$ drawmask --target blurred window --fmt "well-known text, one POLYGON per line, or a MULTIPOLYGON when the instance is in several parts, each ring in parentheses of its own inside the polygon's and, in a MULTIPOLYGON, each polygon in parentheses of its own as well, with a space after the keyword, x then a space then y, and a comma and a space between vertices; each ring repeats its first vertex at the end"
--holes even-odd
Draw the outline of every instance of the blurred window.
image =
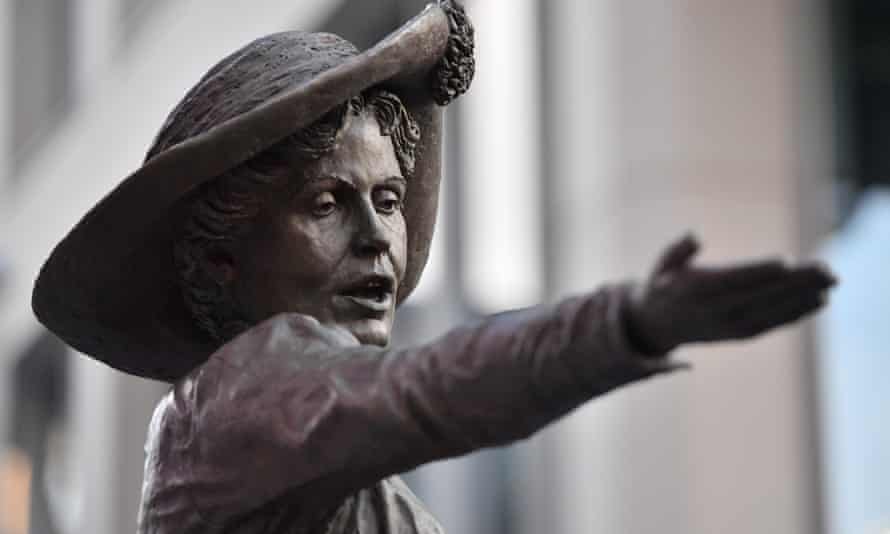
POLYGON ((71 60, 70 56, 71 26, 71 2, 64 0, 15 0, 12 12, 14 17, 13 32, 12 89, 12 161, 14 175, 40 147, 58 126, 68 110, 71 85, 71 60))

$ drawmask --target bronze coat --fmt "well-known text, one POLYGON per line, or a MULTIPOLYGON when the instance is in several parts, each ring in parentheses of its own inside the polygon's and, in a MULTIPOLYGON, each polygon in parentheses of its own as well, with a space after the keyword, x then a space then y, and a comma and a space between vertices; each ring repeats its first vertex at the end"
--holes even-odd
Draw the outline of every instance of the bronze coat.
POLYGON ((149 430, 139 534, 236 533, 341 533, 434 534, 443 530, 395 475, 424 463, 522 439, 586 401, 622 385, 676 368, 677 364, 637 353, 627 342, 622 324, 628 289, 622 285, 564 301, 553 307, 542 306, 493 316, 476 325, 458 328, 432 343, 399 350, 360 345, 350 335, 334 331, 303 314, 281 314, 253 328, 214 353, 207 362, 179 382, 159 404, 149 430))

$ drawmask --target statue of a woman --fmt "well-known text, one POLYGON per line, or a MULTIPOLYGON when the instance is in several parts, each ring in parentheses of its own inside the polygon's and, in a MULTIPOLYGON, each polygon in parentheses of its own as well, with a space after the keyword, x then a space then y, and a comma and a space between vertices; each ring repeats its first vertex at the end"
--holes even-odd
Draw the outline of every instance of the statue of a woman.
POLYGON ((497 315, 412 349, 387 349, 395 308, 414 289, 425 263, 435 216, 440 171, 441 107, 466 90, 474 72, 472 30, 460 6, 442 0, 364 54, 335 35, 286 32, 258 39, 215 65, 173 111, 150 149, 146 163, 97 205, 55 249, 34 287, 34 307, 39 319, 73 346, 123 371, 174 384, 155 411, 149 430, 139 532, 145 534, 199 533, 438 533, 442 529, 395 474, 428 462, 524 438, 588 400, 619 386, 678 368, 666 355, 679 344, 750 337, 818 310, 833 277, 819 266, 790 267, 771 261, 710 270, 691 265, 698 243, 689 236, 668 247, 646 283, 610 285, 561 302, 497 315))

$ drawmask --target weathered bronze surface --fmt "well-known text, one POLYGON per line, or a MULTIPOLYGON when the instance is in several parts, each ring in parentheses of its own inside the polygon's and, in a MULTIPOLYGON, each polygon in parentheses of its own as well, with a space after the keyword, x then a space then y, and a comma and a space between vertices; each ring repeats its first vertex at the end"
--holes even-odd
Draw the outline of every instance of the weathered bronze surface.
POLYGON ((666 354, 685 343, 749 338, 817 311, 835 279, 819 265, 789 266, 775 260, 710 269, 692 263, 700 244, 689 235, 668 246, 645 283, 611 285, 559 303, 498 315, 412 349, 387 348, 396 306, 413 290, 424 266, 434 223, 441 166, 441 108, 467 89, 473 73, 472 29, 459 5, 441 1, 365 54, 336 36, 293 32, 261 38, 216 65, 173 111, 151 149, 146 164, 99 204, 54 251, 36 284, 33 307, 42 321, 77 348, 124 371, 175 383, 157 408, 150 426, 139 529, 140 533, 438 533, 441 528, 396 475, 423 463, 525 438, 586 401, 622 385, 680 368, 666 354))

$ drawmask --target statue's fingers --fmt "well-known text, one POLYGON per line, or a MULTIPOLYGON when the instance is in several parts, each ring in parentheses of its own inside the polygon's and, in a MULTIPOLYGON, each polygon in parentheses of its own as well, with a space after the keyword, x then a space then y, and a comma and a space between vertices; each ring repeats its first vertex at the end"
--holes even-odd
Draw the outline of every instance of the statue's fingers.
POLYGON ((788 277, 789 281, 794 280, 806 280, 813 284, 827 288, 836 285, 837 280, 831 271, 824 265, 820 263, 809 263, 789 269, 788 277))
POLYGON ((790 269, 774 262, 765 263, 725 275, 721 277, 715 276, 711 279, 701 283, 700 293, 711 295, 714 300, 714 306, 734 307, 747 305, 748 303, 762 299, 780 299, 789 298, 791 294, 825 290, 836 284, 836 279, 820 265, 807 265, 790 269), (782 296, 786 292, 790 293, 786 296, 782 296))
POLYGON ((654 271, 657 274, 662 274, 685 267, 700 249, 700 244, 697 238, 691 232, 687 234, 669 246, 662 254, 656 264, 654 271))
POLYGON ((769 314, 771 310, 779 308, 790 302, 816 300, 822 299, 824 294, 832 285, 833 281, 825 278, 818 273, 805 270, 792 273, 785 277, 768 285, 743 293, 734 293, 722 296, 719 300, 715 301, 712 307, 714 313, 734 323, 746 322, 753 318, 769 314))
POLYGON ((807 264, 797 268, 799 270, 810 272, 824 280, 831 286, 836 285, 839 281, 828 265, 820 262, 807 264))
POLYGON ((790 272, 782 261, 776 259, 754 262, 731 267, 715 268, 700 268, 695 270, 693 282, 697 294, 706 295, 717 295, 770 285, 780 280, 790 272))
POLYGON ((794 322, 806 316, 819 310, 826 303, 826 295, 822 292, 808 294, 804 297, 798 297, 780 302, 767 309, 760 310, 756 313, 748 314, 744 320, 734 325, 732 329, 736 338, 743 338, 752 337, 768 331, 794 322))

